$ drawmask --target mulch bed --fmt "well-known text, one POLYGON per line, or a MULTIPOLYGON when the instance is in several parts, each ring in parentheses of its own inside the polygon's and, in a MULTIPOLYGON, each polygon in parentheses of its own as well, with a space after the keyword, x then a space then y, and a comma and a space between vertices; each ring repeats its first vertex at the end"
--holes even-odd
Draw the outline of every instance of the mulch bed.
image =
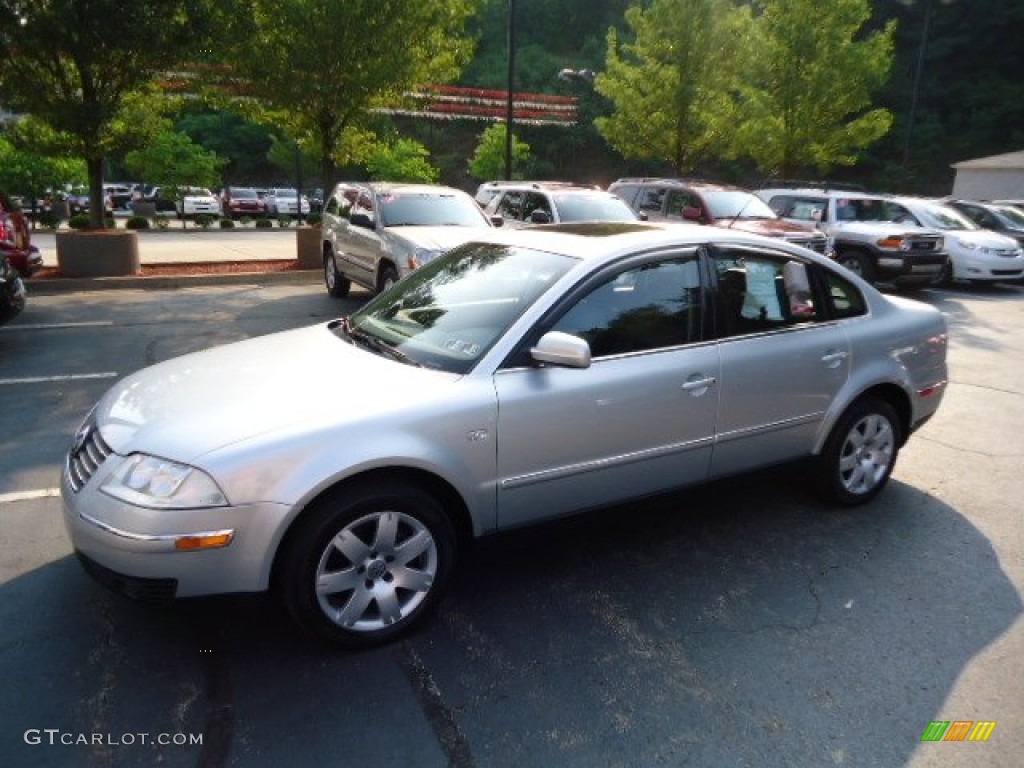
MULTIPOLYGON (((180 276, 221 274, 282 272, 300 270, 296 259, 277 260, 232 261, 218 262, 195 262, 141 265, 140 277, 180 276)), ((32 276, 31 280, 36 280, 62 277, 57 267, 43 267, 32 276)))

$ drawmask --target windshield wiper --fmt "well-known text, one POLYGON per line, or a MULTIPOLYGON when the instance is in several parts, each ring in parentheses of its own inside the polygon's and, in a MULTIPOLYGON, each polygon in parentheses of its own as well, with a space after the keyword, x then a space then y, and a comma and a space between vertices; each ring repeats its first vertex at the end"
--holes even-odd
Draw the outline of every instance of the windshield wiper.
POLYGON ((348 315, 342 318, 342 328, 346 334, 353 342, 373 352, 383 355, 400 362, 417 367, 425 367, 420 363, 413 359, 396 347, 375 336, 353 326, 348 315))

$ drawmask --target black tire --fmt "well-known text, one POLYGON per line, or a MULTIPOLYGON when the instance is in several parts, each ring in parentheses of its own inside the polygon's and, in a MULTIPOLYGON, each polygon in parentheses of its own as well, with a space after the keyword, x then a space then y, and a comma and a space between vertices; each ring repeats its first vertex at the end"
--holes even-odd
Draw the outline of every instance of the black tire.
POLYGON ((887 483, 896 462, 901 441, 900 426, 896 410, 888 403, 875 397, 864 397, 852 403, 835 425, 817 462, 815 477, 818 488, 826 499, 847 506, 854 506, 866 503, 875 497, 887 483))
POLYGON ((946 287, 952 285, 954 281, 953 268, 951 260, 947 259, 936 281, 937 285, 946 287))
POLYGON ((441 597, 456 563, 456 538, 451 524, 438 501, 419 487, 405 482, 386 483, 367 482, 343 488, 320 499, 301 517, 293 534, 288 537, 280 564, 278 582, 285 605, 298 624, 319 637, 348 648, 363 648, 383 644, 406 634, 432 612, 441 597))
POLYGON ((399 278, 398 272, 392 264, 386 264, 381 269, 378 277, 377 288, 377 293, 382 293, 398 282, 399 278))
POLYGON ((323 259, 325 286, 329 295, 336 298, 344 298, 349 294, 351 287, 351 282, 338 271, 331 253, 325 248, 323 259))
POLYGON ((874 266, 869 257, 861 252, 853 250, 838 251, 835 259, 838 263, 861 277, 868 282, 874 282, 876 277, 874 266))

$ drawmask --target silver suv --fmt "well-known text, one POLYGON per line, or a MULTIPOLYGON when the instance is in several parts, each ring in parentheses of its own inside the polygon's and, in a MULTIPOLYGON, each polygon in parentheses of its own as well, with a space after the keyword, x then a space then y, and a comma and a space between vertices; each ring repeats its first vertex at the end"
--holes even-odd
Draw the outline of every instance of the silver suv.
POLYGON ((632 221, 645 220, 647 216, 639 216, 618 196, 600 189, 566 182, 524 182, 519 184, 504 183, 492 189, 494 193, 484 210, 495 225, 515 228, 537 224, 560 223, 590 221, 632 221))
POLYGON ((918 286, 938 283, 945 272, 949 258, 944 246, 944 237, 934 230, 921 226, 889 197, 846 190, 819 188, 776 188, 759 190, 755 193, 770 206, 775 213, 787 221, 814 225, 832 240, 836 261, 870 282, 888 282, 902 285, 918 286))
POLYGON ((382 292, 413 270, 453 247, 469 240, 481 230, 490 229, 491 224, 472 197, 458 189, 436 185, 387 182, 347 182, 336 186, 324 209, 321 227, 325 285, 329 294, 339 298, 347 295, 353 282, 376 292, 382 292))

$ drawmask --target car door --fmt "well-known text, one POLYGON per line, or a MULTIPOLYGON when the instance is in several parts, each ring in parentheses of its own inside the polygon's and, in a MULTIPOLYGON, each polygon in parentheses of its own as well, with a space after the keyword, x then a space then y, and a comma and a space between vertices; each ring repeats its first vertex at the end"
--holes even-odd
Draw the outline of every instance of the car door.
POLYGON ((851 359, 847 335, 840 321, 829 317, 821 297, 811 291, 810 269, 795 256, 767 249, 731 245, 712 248, 713 271, 718 285, 715 292, 715 319, 720 351, 719 410, 716 441, 711 470, 712 476, 721 476, 808 454, 812 450, 827 411, 849 375, 851 359))
POLYGON ((384 249, 383 241, 379 232, 381 228, 375 197, 369 189, 360 187, 359 192, 350 209, 348 226, 339 233, 338 242, 338 256, 344 263, 344 271, 355 280, 364 285, 375 285, 376 265, 384 249))
POLYGON ((708 474, 717 410, 718 349, 714 341, 704 339, 708 318, 701 279, 702 267, 696 248, 633 260, 593 279, 542 323, 526 341, 534 344, 545 330, 563 331, 588 340, 593 360, 586 369, 528 365, 517 359, 494 375, 494 383, 499 403, 497 437, 499 527, 519 525, 574 510, 601 505, 704 480, 708 474))

